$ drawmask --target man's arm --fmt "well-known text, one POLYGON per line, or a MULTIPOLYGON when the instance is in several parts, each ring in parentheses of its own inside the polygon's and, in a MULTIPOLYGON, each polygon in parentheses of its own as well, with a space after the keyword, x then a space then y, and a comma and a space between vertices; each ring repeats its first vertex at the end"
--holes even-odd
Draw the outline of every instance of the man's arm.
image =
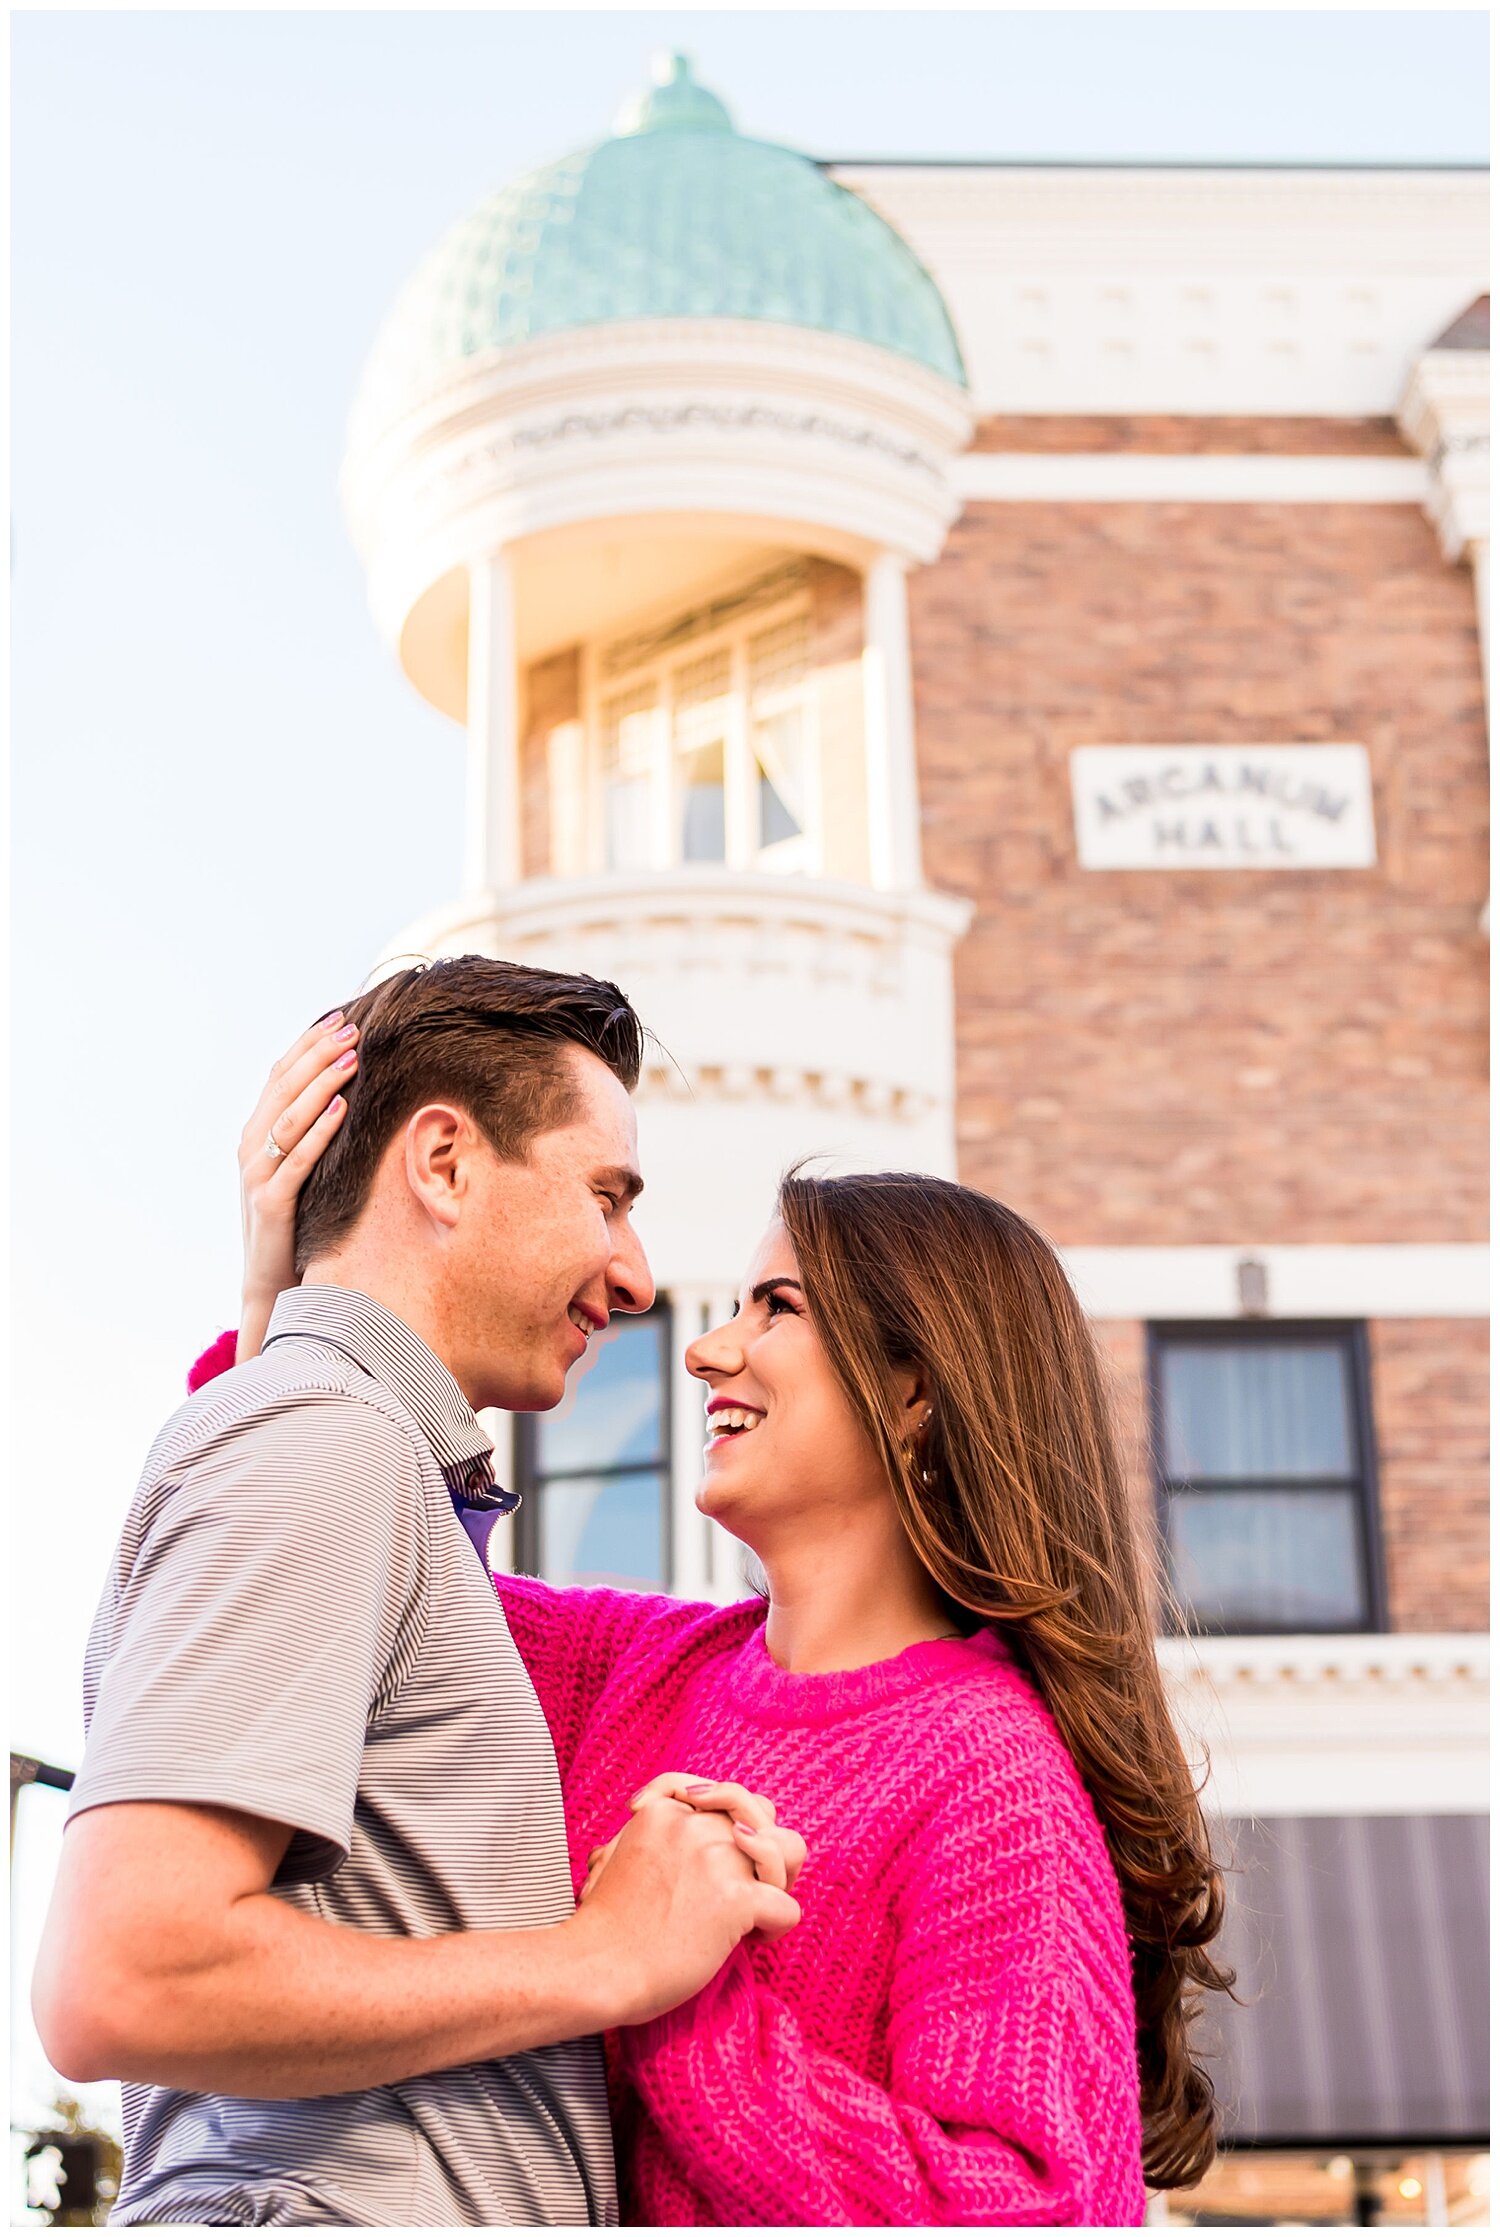
POLYGON ((86 1810, 70 1824, 34 1981, 33 2006, 42 2043, 56 2069, 78 2082, 114 2078, 194 2091, 274 2098, 344 2093, 515 2052, 659 2015, 700 1990, 750 1930, 783 1931, 801 1915, 791 1896, 758 1882, 726 1819, 665 1801, 634 1816, 575 1916, 551 1928, 413 1938, 376 1936, 307 1916, 268 1891, 291 1831, 240 1812, 188 1805, 125 1802, 86 1810))

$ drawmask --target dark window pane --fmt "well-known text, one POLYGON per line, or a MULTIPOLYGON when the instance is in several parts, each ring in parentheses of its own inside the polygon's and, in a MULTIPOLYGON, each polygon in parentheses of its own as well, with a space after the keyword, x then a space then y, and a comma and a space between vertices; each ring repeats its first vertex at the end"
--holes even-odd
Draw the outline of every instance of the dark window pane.
POLYGON ((658 1471, 641 1471, 617 1476, 568 1478, 549 1482, 539 1494, 542 1575, 554 1584, 605 1584, 640 1589, 666 1585, 664 1506, 665 1477, 658 1471))
POLYGON ((1353 1474, 1346 1393, 1346 1351, 1337 1344, 1197 1344, 1175 1341, 1163 1349, 1161 1364, 1166 1473, 1172 1480, 1197 1482, 1262 1477, 1316 1479, 1353 1474))
POLYGON ((1241 1626, 1311 1629, 1358 1626, 1366 1622, 1357 1495, 1343 1490, 1279 1492, 1222 1490, 1174 1494, 1169 1503, 1168 1526, 1175 1589, 1188 1614, 1208 1626, 1232 1630, 1241 1626))
POLYGON ((537 1466, 542 1474, 662 1459, 662 1414, 665 1319, 654 1316, 644 1319, 614 1319, 571 1374, 561 1406, 536 1418, 537 1466))

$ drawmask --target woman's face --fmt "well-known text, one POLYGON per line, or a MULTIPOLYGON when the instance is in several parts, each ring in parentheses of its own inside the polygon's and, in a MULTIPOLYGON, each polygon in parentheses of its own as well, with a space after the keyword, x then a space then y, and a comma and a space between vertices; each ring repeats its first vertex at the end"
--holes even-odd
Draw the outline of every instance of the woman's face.
POLYGON ((760 1554, 770 1546, 846 1523, 873 1503, 888 1504, 889 1493, 877 1454, 847 1400, 807 1311, 796 1256, 785 1228, 777 1221, 770 1226, 749 1267, 735 1318, 689 1345, 685 1364, 706 1386, 708 1444, 697 1505, 760 1554))

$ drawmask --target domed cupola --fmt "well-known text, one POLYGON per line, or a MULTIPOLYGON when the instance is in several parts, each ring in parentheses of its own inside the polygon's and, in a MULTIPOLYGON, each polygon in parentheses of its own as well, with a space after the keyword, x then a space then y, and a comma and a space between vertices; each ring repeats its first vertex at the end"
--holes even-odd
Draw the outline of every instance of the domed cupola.
MULTIPOLYGON (((650 1238, 658 1279, 666 1288, 739 1262, 747 1203, 757 1221, 782 1169, 835 1131, 834 1155, 871 1168, 953 1170, 953 951, 971 907, 924 880, 906 574, 938 557, 961 501, 949 466, 974 426, 960 348, 936 282, 884 217, 805 155, 740 134, 722 101, 672 55, 603 141, 508 184, 444 237, 403 289, 374 347, 352 418, 343 489, 377 620, 419 693, 466 729, 462 882, 458 897, 397 934, 385 958, 481 952, 611 978, 626 986, 671 1058, 651 1059, 637 1095, 643 1158, 677 1180, 650 1238)), ((709 1298, 693 1287, 678 1298, 688 1326, 708 1325, 709 1298)), ((689 1498, 681 1542, 703 1529, 689 1498)))
POLYGON ((659 65, 656 83, 622 109, 612 137, 504 186, 444 237, 399 297, 365 372, 358 416, 388 416, 414 404, 480 356, 545 337, 618 322, 669 319, 749 319, 845 337, 890 351, 961 387, 965 378, 961 354, 941 294, 912 251, 869 205, 795 150, 741 136, 722 101, 694 79, 686 57, 672 54, 659 65))
POLYGON ((463 714, 462 617, 469 568, 500 550, 625 521, 757 549, 798 549, 862 568, 882 550, 911 563, 935 558, 959 505, 946 469, 973 427, 962 354, 939 289, 914 252, 873 208, 804 154, 739 133, 724 103, 672 54, 603 140, 506 185, 443 237, 406 285, 376 340, 353 406, 343 488, 377 618, 420 691, 447 713, 463 714))

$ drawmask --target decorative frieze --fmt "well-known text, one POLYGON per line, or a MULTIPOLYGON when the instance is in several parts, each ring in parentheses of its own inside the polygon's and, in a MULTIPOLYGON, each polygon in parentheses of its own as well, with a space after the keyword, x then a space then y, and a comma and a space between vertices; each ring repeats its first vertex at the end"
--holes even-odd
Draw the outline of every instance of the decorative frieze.
POLYGON ((543 449, 567 441, 700 430, 758 432, 766 430, 798 436, 819 437, 859 449, 872 450, 940 483, 943 467, 930 452, 896 440, 868 423, 829 417, 822 413, 779 410, 756 404, 736 406, 691 402, 671 405, 631 405, 600 413, 570 413, 543 425, 517 427, 508 445, 491 445, 480 456, 497 457, 507 450, 543 449))

